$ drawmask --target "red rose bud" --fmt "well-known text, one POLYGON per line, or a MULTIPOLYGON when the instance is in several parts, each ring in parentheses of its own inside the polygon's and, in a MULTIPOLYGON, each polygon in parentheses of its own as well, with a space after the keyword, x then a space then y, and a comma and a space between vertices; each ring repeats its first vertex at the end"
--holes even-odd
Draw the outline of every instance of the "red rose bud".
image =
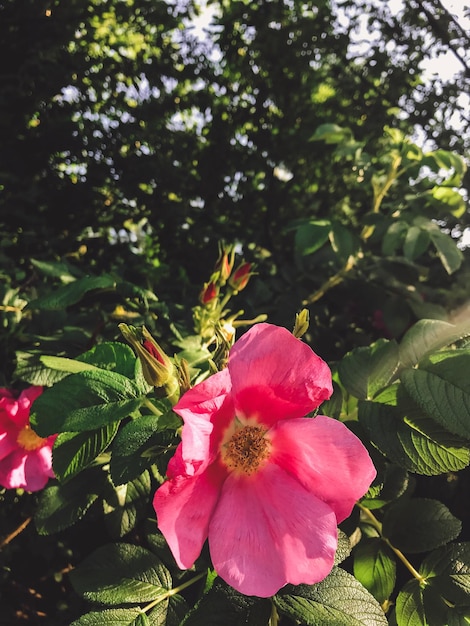
POLYGON ((219 279, 222 284, 225 284, 230 275, 233 268, 234 260, 234 251, 231 246, 224 247, 219 245, 219 256, 214 269, 214 273, 219 273, 219 279))
POLYGON ((144 326, 140 329, 121 323, 119 328, 124 337, 130 344, 136 353, 142 365, 142 371, 144 378, 148 384, 159 388, 164 387, 168 396, 173 396, 176 392, 178 388, 178 383, 174 365, 171 359, 169 358, 144 326))
POLYGON ((210 283, 205 283, 204 287, 199 296, 199 299, 202 304, 206 305, 212 302, 218 296, 219 290, 217 286, 214 282, 208 282, 210 283))
POLYGON ((229 280, 229 284, 235 291, 239 291, 245 288, 253 272, 251 272, 252 264, 247 262, 245 262, 240 265, 232 275, 229 280))

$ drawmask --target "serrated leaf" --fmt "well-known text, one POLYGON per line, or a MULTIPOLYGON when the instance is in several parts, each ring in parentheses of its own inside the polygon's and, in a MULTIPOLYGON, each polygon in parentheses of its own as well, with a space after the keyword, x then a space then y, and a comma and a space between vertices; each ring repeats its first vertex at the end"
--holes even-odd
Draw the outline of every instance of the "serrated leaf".
POLYGON ((443 596, 452 604, 466 604, 470 606, 470 542, 462 542, 447 545, 435 550, 424 559, 419 569, 419 573, 425 578, 428 584, 432 589, 434 593, 439 593, 443 596))
POLYGON ((398 549, 408 553, 417 553, 429 551, 446 544, 453 540, 460 534, 462 525, 459 519, 453 516, 447 507, 442 503, 436 500, 424 498, 407 499, 403 498, 389 505, 385 512, 382 527, 383 535, 398 549))
POLYGON ((411 472, 426 475, 437 475, 450 471, 457 471, 466 467, 470 464, 470 451, 467 445, 459 438, 446 431, 432 420, 414 417, 405 419, 408 408, 392 406, 375 402, 364 402, 359 402, 358 413, 359 421, 364 427, 373 443, 388 459, 411 472))
POLYGON ((81 616, 80 618, 72 622, 70 626, 144 626, 145 622, 141 621, 143 615, 145 619, 147 619, 145 615, 139 608, 128 608, 124 609, 105 609, 101 611, 93 611, 81 616))
POLYGON ((420 320, 406 332, 400 344, 399 349, 400 363, 405 368, 412 367, 419 363, 423 357, 445 346, 459 338, 460 333, 456 326, 440 320, 420 320))
POLYGON ((371 398, 391 381, 398 368, 398 347, 395 341, 389 341, 381 339, 369 347, 360 347, 347 354, 338 365, 338 372, 341 382, 350 394, 359 399, 371 398))
POLYGON ((99 369, 70 375, 43 393, 34 404, 33 411, 31 415, 31 423, 38 434, 43 437, 60 432, 80 432, 86 430, 92 430, 120 420, 127 416, 140 406, 143 401, 136 385, 126 377, 117 373, 99 369))
POLYGON ((387 626, 388 622, 380 606, 370 593, 351 575, 337 567, 332 570, 329 576, 316 585, 308 586, 303 585, 280 592, 273 599, 276 606, 280 612, 298 623, 302 623, 308 626, 358 626, 387 626))
POLYGON ((173 595, 169 598, 167 598, 157 604, 155 608, 151 610, 148 615, 149 622, 151 626, 179 626, 184 618, 189 613, 189 608, 187 603, 183 597, 178 595, 173 595))
POLYGON ((59 310, 64 309, 80 301, 88 292, 100 289, 115 289, 116 285, 116 279, 110 275, 105 274, 100 276, 91 276, 78 279, 57 289, 53 293, 42 296, 30 302, 29 307, 44 310, 59 310))
POLYGON ((14 378, 25 381, 32 385, 50 387, 67 376, 68 374, 64 372, 47 368, 41 362, 41 356, 31 354, 22 352, 16 352, 17 366, 14 373, 14 378))
POLYGON ((338 540, 337 547, 335 555, 334 564, 339 565, 343 561, 350 555, 352 547, 348 535, 338 528, 338 540))
POLYGON ((418 580, 410 580, 403 588, 397 596, 396 605, 396 618, 399 626, 428 626, 426 621, 423 600, 423 592, 418 580))
MULTIPOLYGON (((456 435, 466 438, 470 436, 470 393, 456 385, 453 378, 453 370, 446 361, 436 364, 432 371, 417 369, 404 370, 401 374, 401 381, 408 394, 422 410, 444 428, 456 435)), ((470 354, 465 361, 470 364, 470 354)), ((456 372, 457 383, 460 373, 456 372)))
POLYGON ((153 438, 160 432, 168 428, 175 429, 181 425, 181 419, 172 412, 158 416, 153 414, 143 415, 123 426, 115 439, 110 467, 112 479, 115 484, 121 484, 132 480, 142 473, 142 471, 148 467, 151 460, 146 451, 154 443, 153 438))
POLYGON ((131 482, 121 485, 115 487, 110 481, 104 493, 103 508, 105 516, 105 523, 112 537, 121 538, 133 529, 141 517, 146 513, 150 499, 151 479, 148 471, 144 471, 141 475, 131 482))
POLYGON ((242 595, 222 582, 217 578, 212 586, 201 598, 181 623, 181 626, 218 626, 222 625, 227 626, 267 626, 271 612, 271 608, 269 600, 242 595))
POLYGON ((100 468, 91 468, 84 471, 64 484, 50 484, 40 493, 38 506, 35 516, 35 522, 38 533, 44 535, 53 534, 69 527, 82 518, 101 493, 105 484, 104 474, 100 468))
POLYGON ((396 578, 396 563, 393 553, 389 547, 385 544, 381 538, 365 538, 355 547, 354 554, 354 560, 353 564, 355 577, 375 598, 381 604, 390 597, 395 586, 396 578))
POLYGON ((59 434, 54 444, 53 451, 53 467, 56 477, 60 480, 64 480, 77 474, 92 463, 108 446, 114 437, 118 429, 119 423, 115 422, 93 431, 88 431, 80 433, 72 433, 68 432, 59 434))
POLYGON ((103 545, 85 559, 69 576, 76 593, 90 601, 108 605, 128 604, 154 601, 167 595, 172 583, 170 574, 154 554, 139 546, 123 543, 103 545))

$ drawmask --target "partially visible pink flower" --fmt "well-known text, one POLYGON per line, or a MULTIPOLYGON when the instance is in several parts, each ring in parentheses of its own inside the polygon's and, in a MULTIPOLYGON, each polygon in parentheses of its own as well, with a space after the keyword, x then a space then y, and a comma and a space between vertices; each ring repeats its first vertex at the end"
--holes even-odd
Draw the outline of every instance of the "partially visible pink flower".
POLYGON ((57 435, 41 438, 30 427, 29 419, 31 405, 42 392, 42 387, 34 386, 26 389, 16 398, 8 389, 0 388, 0 485, 6 488, 23 488, 28 491, 35 491, 43 489, 50 477, 54 477, 52 466, 52 447, 57 435))
POLYGON ((358 438, 339 421, 323 416, 304 418, 332 394, 331 374, 327 364, 307 346, 285 329, 268 324, 257 324, 239 339, 230 350, 227 368, 215 374, 185 393, 173 409, 183 418, 182 441, 168 467, 168 479, 156 492, 154 502, 158 523, 180 568, 190 568, 198 557, 207 538, 214 568, 226 582, 243 594, 270 597, 286 584, 312 584, 325 578, 332 569, 337 545, 337 524, 348 517, 357 499, 364 495, 376 473, 367 451, 358 438))

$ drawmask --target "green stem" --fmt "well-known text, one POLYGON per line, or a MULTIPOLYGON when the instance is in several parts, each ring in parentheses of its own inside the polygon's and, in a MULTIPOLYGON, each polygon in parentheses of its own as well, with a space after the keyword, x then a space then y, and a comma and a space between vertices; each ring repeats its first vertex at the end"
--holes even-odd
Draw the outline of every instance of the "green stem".
POLYGON ((348 260, 345 266, 341 270, 331 277, 315 292, 303 301, 302 304, 304 306, 314 303, 325 295, 325 293, 343 281, 346 275, 354 266, 356 262, 357 257, 351 255, 348 260))
POLYGON ((417 571, 400 550, 393 546, 389 539, 386 538, 383 534, 382 525, 372 513, 371 511, 359 503, 357 505, 365 516, 368 518, 368 522, 377 530, 381 538, 384 542, 395 554, 413 576, 423 585, 427 584, 426 579, 417 571))
POLYGON ((162 413, 148 398, 144 398, 143 404, 155 415, 157 416, 161 416, 163 414, 162 413))
POLYGON ((202 572, 191 579, 172 589, 168 590, 160 595, 153 601, 147 605, 141 610, 145 613, 164 600, 175 595, 179 593, 186 588, 190 586, 205 576, 206 576, 206 572, 202 572))
POLYGON ((269 626, 278 626, 279 622, 279 615, 272 599, 271 600, 271 613, 269 622, 269 626))

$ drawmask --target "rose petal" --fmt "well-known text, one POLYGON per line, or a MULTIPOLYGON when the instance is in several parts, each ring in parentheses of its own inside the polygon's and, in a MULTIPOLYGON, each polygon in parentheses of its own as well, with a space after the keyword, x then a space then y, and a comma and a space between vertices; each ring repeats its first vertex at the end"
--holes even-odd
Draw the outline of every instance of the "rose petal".
POLYGON ((329 505, 335 512, 338 523, 349 516, 356 501, 365 494, 376 474, 375 468, 366 449, 358 438, 341 422, 325 416, 318 416, 314 418, 280 421, 268 432, 272 447, 271 460, 292 475, 310 491, 329 505))
POLYGON ((183 451, 183 458, 187 463, 204 462, 207 466, 215 457, 223 432, 234 417, 234 410, 230 395, 231 384, 229 373, 226 369, 213 375, 186 392, 174 407, 174 411, 183 418, 184 424, 182 432, 183 451))
POLYGON ((231 349, 228 363, 232 384, 232 392, 238 417, 254 418, 269 426, 281 419, 302 417, 320 405, 322 401, 330 397, 332 392, 331 373, 325 362, 313 352, 311 348, 295 337, 286 329, 268 324, 257 324, 238 340, 231 349))
POLYGON ((2 424, 0 424, 0 428, 3 430, 0 433, 0 461, 6 457, 14 450, 18 448, 18 445, 16 441, 17 435, 18 434, 16 429, 4 428, 2 424))
POLYGON ((27 454, 24 465, 25 489, 29 491, 37 491, 43 489, 47 483, 49 479, 54 477, 54 473, 52 469, 52 452, 49 446, 43 446, 27 454))
POLYGON ((312 584, 326 577, 332 569, 337 542, 336 518, 332 510, 323 502, 312 496, 300 483, 273 464, 268 463, 261 471, 249 477, 241 477, 232 472, 223 485, 222 493, 209 526, 209 544, 212 560, 217 573, 230 585, 243 594, 270 597, 286 584, 312 584))
POLYGON ((190 568, 198 557, 208 534, 209 521, 219 497, 221 485, 226 476, 226 472, 218 465, 211 465, 204 471, 194 476, 176 475, 178 464, 178 458, 173 466, 173 477, 162 485, 155 493, 153 504, 157 517, 158 526, 165 538, 172 552, 179 567, 183 569, 190 568))
POLYGON ((19 448, 15 450, 0 462, 0 485, 8 489, 17 488, 23 488, 26 486, 26 482, 24 472, 24 466, 27 454, 24 450, 19 448))

